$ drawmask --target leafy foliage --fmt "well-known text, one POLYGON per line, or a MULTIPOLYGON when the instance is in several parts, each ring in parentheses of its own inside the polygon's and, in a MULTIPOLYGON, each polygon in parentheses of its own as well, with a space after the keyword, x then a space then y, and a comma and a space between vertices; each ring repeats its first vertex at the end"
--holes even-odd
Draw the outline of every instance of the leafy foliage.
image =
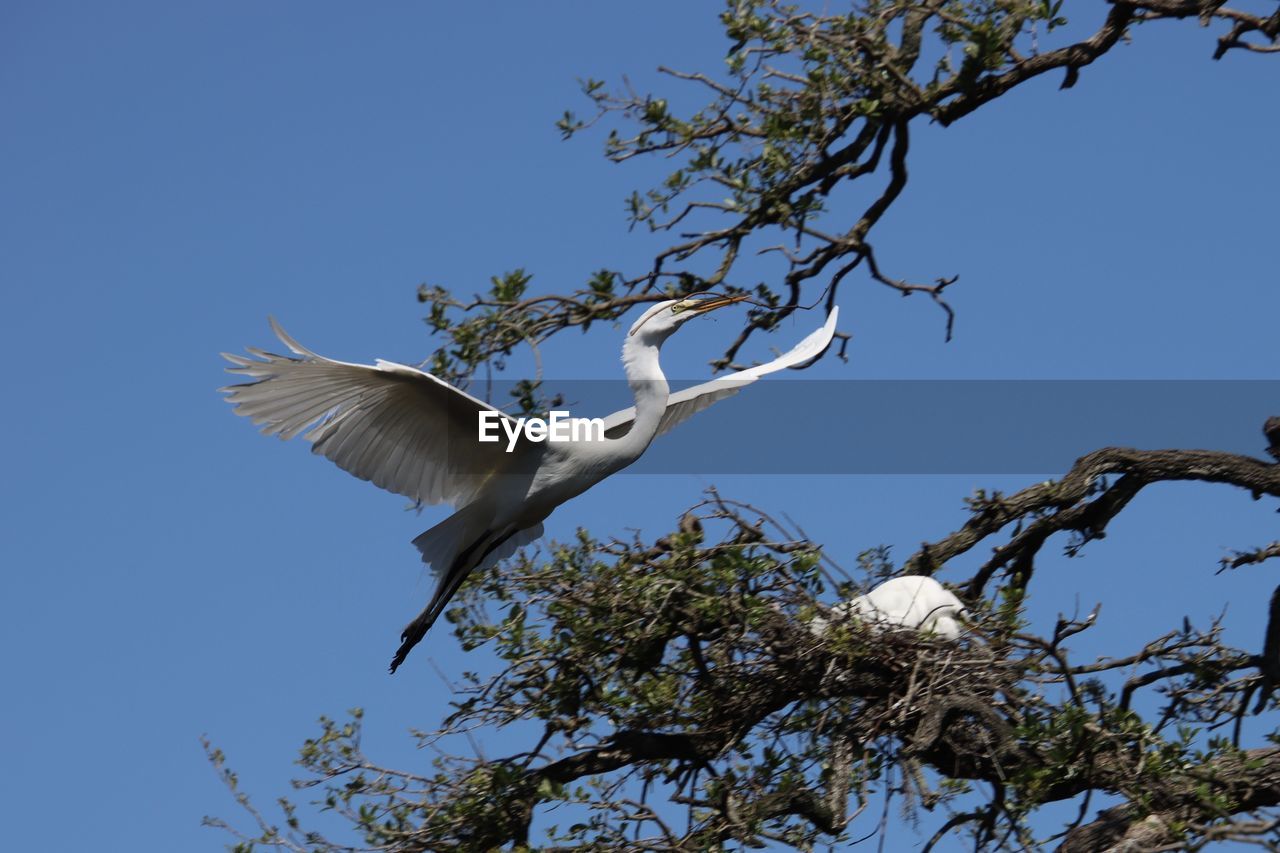
MULTIPOLYGON (((918 121, 950 124, 1039 75, 1061 70, 1064 89, 1075 85, 1083 68, 1135 33, 1135 25, 1169 19, 1217 21, 1230 29, 1218 41, 1215 59, 1230 50, 1279 51, 1280 13, 1266 17, 1205 0, 1150 0, 1111 3, 1093 35, 1075 42, 1064 37, 1065 0, 856 0, 843 13, 772 0, 729 0, 719 17, 730 46, 723 68, 690 72, 661 68, 674 82, 701 94, 702 105, 686 112, 672 107, 672 99, 588 78, 581 84, 591 112, 566 111, 556 125, 566 138, 604 125, 604 155, 614 163, 659 156, 673 168, 657 186, 633 192, 626 204, 631 225, 674 236, 643 271, 598 270, 581 287, 568 294, 532 294, 523 269, 493 278, 489 290, 468 300, 437 284, 419 289, 431 328, 447 341, 431 362, 443 378, 462 378, 523 343, 536 347, 556 332, 616 319, 634 305, 713 289, 752 296, 748 326, 713 363, 718 369, 737 365, 737 352, 753 333, 770 330, 796 310, 834 303, 841 282, 856 271, 907 296, 923 293, 943 309, 949 337, 954 316, 945 296, 956 275, 920 282, 890 275, 880 266, 870 235, 904 190, 908 181, 909 128, 918 121), (780 259, 775 279, 759 280, 760 265, 744 268, 743 259, 760 253, 780 259)), ((1098 6, 1083 6, 1080 17, 1098 14, 1098 6)))
MULTIPOLYGON (((314 804, 345 816, 367 846, 355 849, 300 827, 297 805, 282 800, 288 832, 271 824, 241 795, 260 828, 243 842, 291 850, 466 850, 498 848, 701 850, 769 842, 806 850, 883 832, 889 803, 896 800, 910 819, 935 810, 947 814, 933 840, 963 829, 982 850, 1060 841, 1066 850, 1097 850, 1136 831, 1165 844, 1197 843, 1227 835, 1270 836, 1280 796, 1280 748, 1244 749, 1218 731, 1242 718, 1260 681, 1258 656, 1223 645, 1219 625, 1185 625, 1125 655, 1075 663, 1067 642, 1093 626, 1096 615, 1061 620, 1047 636, 1027 632, 1009 602, 1028 577, 1010 570, 985 599, 972 598, 975 628, 958 642, 836 618, 818 602, 832 585, 848 596, 896 570, 884 548, 865 551, 859 578, 843 577, 810 541, 764 513, 712 493, 663 538, 602 541, 587 534, 471 580, 449 617, 466 648, 488 650, 500 663, 494 676, 467 675, 447 719, 420 742, 440 753, 428 772, 389 769, 362 753, 359 712, 345 725, 322 719, 320 735, 303 746, 300 763, 309 776, 297 785, 320 792, 314 804), (447 745, 461 735, 508 727, 528 733, 529 749, 497 760, 453 755, 447 745), (1077 801, 1078 815, 1052 839, 1036 838, 1030 820, 1046 803, 1077 801), (1085 824, 1090 796, 1098 791, 1121 796, 1122 805, 1085 824)), ((1160 459, 1164 477, 1227 481, 1280 498, 1280 467, 1221 453, 1210 467, 1200 452, 1160 459)), ((1042 495, 1071 493, 1074 478, 1093 475, 1087 464, 1056 484, 1037 484, 1006 499, 1002 532, 1026 516, 1069 519, 1077 508, 1108 499, 1094 492, 1046 511, 1042 495)), ((1133 461, 1109 465, 1145 476, 1133 461)), ((921 549, 945 555, 945 541, 921 549)))

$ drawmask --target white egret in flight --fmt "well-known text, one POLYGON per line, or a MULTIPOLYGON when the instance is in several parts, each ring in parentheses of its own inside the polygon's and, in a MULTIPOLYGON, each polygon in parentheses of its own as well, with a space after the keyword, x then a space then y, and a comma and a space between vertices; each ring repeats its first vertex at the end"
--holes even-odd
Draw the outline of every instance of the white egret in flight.
POLYGON ((655 437, 768 373, 809 363, 829 347, 839 310, 833 309, 824 326, 776 360, 671 394, 659 363, 660 346, 684 321, 747 298, 739 296, 668 300, 652 306, 634 323, 624 341, 621 359, 636 405, 605 418, 603 440, 536 442, 522 436, 509 453, 505 442, 480 443, 479 417, 512 419, 480 400, 417 368, 380 360, 371 366, 332 361, 302 347, 271 320, 275 333, 296 358, 248 348, 254 359, 224 353, 232 371, 253 381, 223 389, 238 413, 263 426, 264 433, 290 439, 306 431, 314 450, 356 476, 422 504, 448 503, 458 510, 413 541, 437 577, 437 587, 427 607, 405 629, 390 668, 393 673, 430 628, 470 572, 497 562, 543 534, 543 522, 555 508, 638 459, 655 437))
POLYGON ((809 622, 809 628, 816 636, 826 632, 828 622, 853 617, 880 628, 904 628, 915 629, 947 639, 957 639, 961 632, 960 620, 967 616, 963 603, 940 583, 931 577, 914 575, 893 578, 882 583, 867 593, 831 608, 830 618, 816 617, 809 622))

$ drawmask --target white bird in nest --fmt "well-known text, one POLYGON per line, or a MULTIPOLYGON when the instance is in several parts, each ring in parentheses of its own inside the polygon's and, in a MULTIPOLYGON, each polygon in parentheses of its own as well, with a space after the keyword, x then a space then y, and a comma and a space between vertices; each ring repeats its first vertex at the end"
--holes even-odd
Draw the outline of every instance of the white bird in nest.
POLYGON ((639 459, 654 438, 767 373, 808 365, 826 350, 834 335, 839 310, 833 308, 824 326, 777 359, 671 394, 658 360, 662 344, 687 320, 748 298, 716 296, 663 301, 645 311, 625 337, 621 359, 636 405, 603 418, 603 436, 597 440, 534 441, 523 431, 509 451, 506 442, 480 443, 479 423, 483 418, 515 428, 515 419, 420 369, 381 360, 370 366, 329 360, 299 345, 272 320, 273 331, 296 357, 281 356, 249 347, 250 358, 223 353, 235 365, 227 370, 251 378, 251 382, 222 389, 238 413, 263 426, 263 433, 289 439, 305 432, 314 450, 354 475, 421 504, 452 504, 456 512, 412 541, 437 578, 436 590, 425 609, 405 629, 390 668, 393 673, 435 622, 469 573, 494 564, 543 534, 543 522, 556 507, 639 459))
POLYGON ((825 633, 830 622, 855 618, 881 630, 902 628, 916 630, 950 640, 957 639, 961 633, 961 623, 968 615, 963 603, 940 583, 932 577, 913 575, 893 578, 882 583, 867 593, 832 607, 828 617, 815 617, 807 623, 810 630, 816 637, 825 633))

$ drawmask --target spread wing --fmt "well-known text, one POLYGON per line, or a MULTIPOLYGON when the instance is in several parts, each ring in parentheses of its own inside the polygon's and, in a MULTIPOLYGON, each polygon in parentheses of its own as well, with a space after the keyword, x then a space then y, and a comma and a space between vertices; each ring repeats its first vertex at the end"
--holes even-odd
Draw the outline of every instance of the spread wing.
MULTIPOLYGON (((720 400, 733 395, 762 376, 784 369, 804 366, 822 354, 830 344, 834 336, 839 309, 835 306, 823 326, 806 337, 791 350, 772 361, 724 376, 671 394, 658 429, 659 436, 720 400)), ((613 413, 604 419, 604 433, 607 438, 616 438, 627 434, 635 418, 635 411, 633 407, 613 413)))
POLYGON ((290 439, 311 428, 304 437, 313 443, 312 449, 350 473, 387 490, 425 504, 448 503, 461 506, 471 501, 489 478, 516 462, 527 443, 522 442, 508 455, 505 436, 494 444, 478 442, 478 414, 493 411, 492 424, 508 417, 504 413, 417 368, 380 360, 373 366, 331 361, 299 345, 271 318, 272 330, 296 357, 282 356, 247 347, 253 358, 223 353, 234 366, 227 371, 249 377, 254 381, 222 388, 236 412, 263 426, 263 433, 290 439))

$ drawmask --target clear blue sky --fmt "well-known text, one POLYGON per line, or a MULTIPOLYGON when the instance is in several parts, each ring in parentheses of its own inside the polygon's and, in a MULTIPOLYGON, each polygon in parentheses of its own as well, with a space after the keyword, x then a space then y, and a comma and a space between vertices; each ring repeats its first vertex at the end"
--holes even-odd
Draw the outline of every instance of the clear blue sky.
MULTIPOLYGON (((405 730, 437 723, 447 698, 426 657, 451 674, 473 664, 437 632, 395 678, 384 672, 400 628, 430 592, 409 540, 445 512, 405 513, 403 500, 357 481, 293 444, 262 438, 220 400, 221 351, 270 343, 264 317, 273 312, 307 345, 340 359, 420 361, 432 350, 413 291, 424 280, 471 292, 493 274, 524 265, 545 290, 568 289, 598 267, 640 268, 654 244, 625 230, 622 201, 652 170, 610 166, 599 155, 599 136, 561 143, 552 121, 576 100, 577 75, 652 85, 656 65, 714 68, 724 54, 712 2, 486 4, 392 3, 68 3, 8 2, 0 13, 0 326, 6 377, 0 612, 4 681, 0 848, 79 851, 90 829, 96 850, 217 850, 228 839, 199 825, 202 814, 236 815, 197 744, 206 733, 226 750, 248 789, 266 803, 286 789, 296 751, 317 716, 365 706, 369 752, 395 766, 419 761, 405 730)), ((943 344, 940 318, 926 302, 900 299, 862 280, 845 285, 842 328, 856 335, 850 364, 823 363, 812 374, 826 378, 1278 378, 1274 143, 1280 135, 1280 61, 1236 54, 1212 63, 1213 33, 1186 24, 1146 27, 1062 93, 1046 78, 951 128, 916 132, 911 187, 880 228, 880 256, 899 273, 922 279, 959 272, 957 340, 943 344)), ((1253 647, 1275 577, 1263 569, 1213 577, 1223 550, 1277 539, 1274 508, 1222 489, 1166 487, 1145 494, 1082 560, 1045 560, 1032 606, 1036 618, 1103 600, 1102 624, 1087 642, 1136 644, 1190 616, 1201 621, 1228 607, 1228 639, 1253 647)), ((870 545, 893 543, 899 556, 963 522, 962 497, 978 486, 1014 488, 1032 477, 679 477, 619 476, 558 511, 547 528, 558 536, 582 524, 601 534, 664 531, 713 479, 726 494, 790 513, 842 563, 870 545)), ((613 377, 619 333, 601 326, 544 351, 549 378, 613 377)), ((735 327, 727 317, 674 345, 672 374, 696 379, 735 327)), ((766 343, 788 344, 819 322, 811 313, 766 343)), ((1067 14, 1097 20, 1096 5, 1067 14)))

